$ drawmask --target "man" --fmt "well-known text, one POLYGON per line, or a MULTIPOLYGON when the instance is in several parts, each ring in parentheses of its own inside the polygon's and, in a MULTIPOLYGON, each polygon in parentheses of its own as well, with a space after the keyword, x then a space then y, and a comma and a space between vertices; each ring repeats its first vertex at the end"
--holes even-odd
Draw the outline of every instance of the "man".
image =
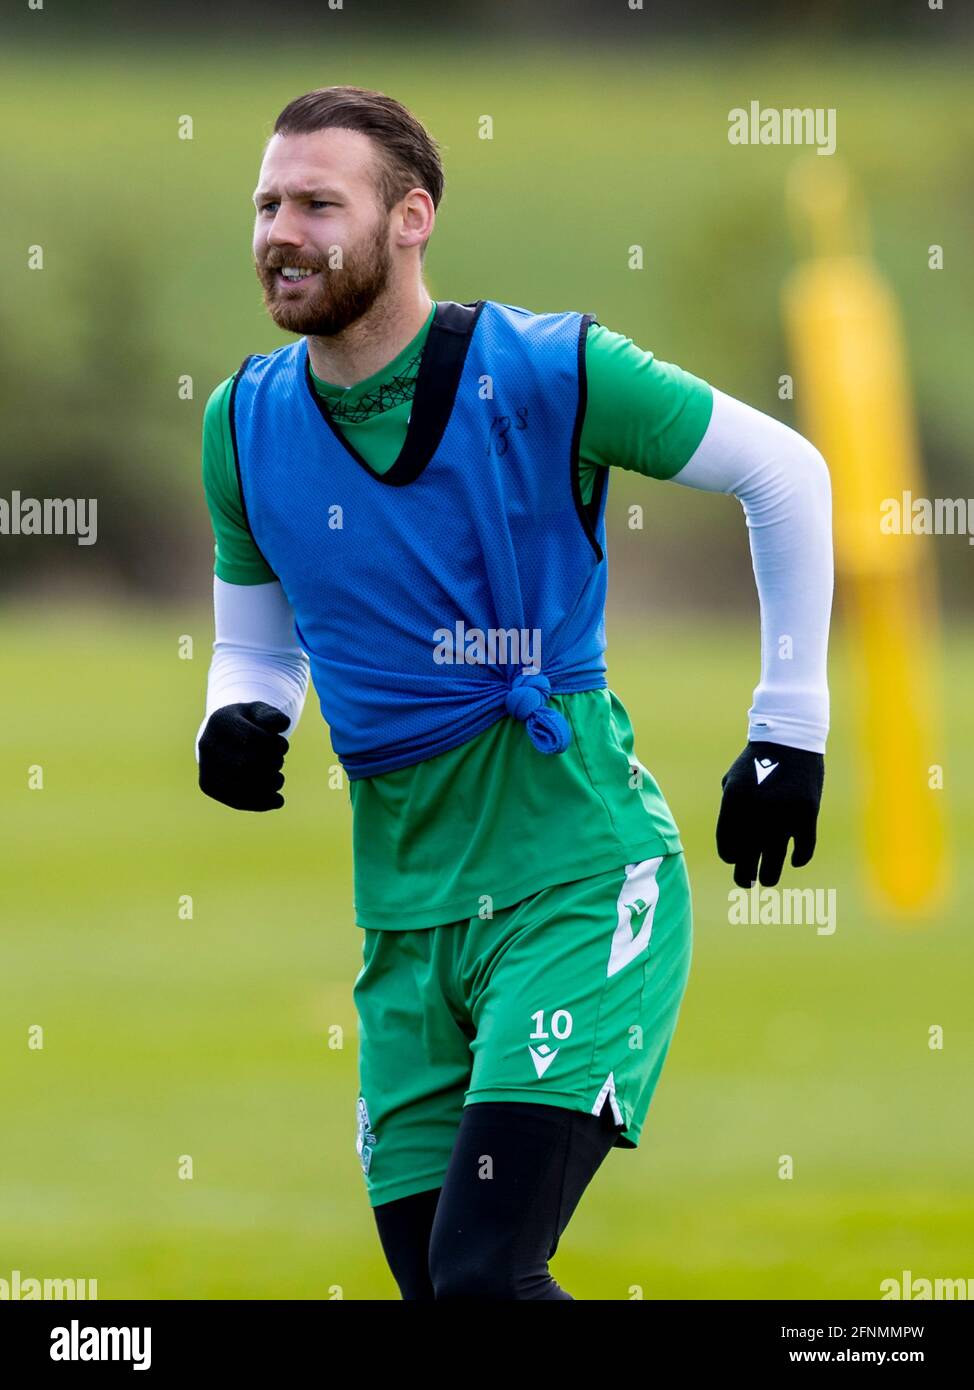
POLYGON ((312 677, 336 752, 351 780, 356 920, 364 932, 364 964, 353 986, 360 1028, 357 1146, 381 1244, 404 1299, 567 1299, 547 1265, 585 1187, 612 1146, 635 1148, 675 1027, 691 958, 691 897, 680 835, 655 779, 636 755, 628 714, 605 682, 605 483, 613 465, 740 498, 747 517, 762 617, 762 664, 745 749, 724 779, 717 846, 739 885, 777 884, 791 836, 796 867, 812 858, 828 721, 826 650, 832 586, 829 477, 821 456, 796 433, 576 312, 541 314, 491 301, 433 303, 423 284, 422 263, 444 184, 436 144, 401 104, 376 92, 339 86, 303 95, 283 110, 265 151, 256 192, 255 263, 271 318, 299 340, 271 354, 252 357, 210 397, 204 421, 204 482, 216 536, 214 653, 198 747, 200 788, 242 811, 280 808, 283 759, 312 677))

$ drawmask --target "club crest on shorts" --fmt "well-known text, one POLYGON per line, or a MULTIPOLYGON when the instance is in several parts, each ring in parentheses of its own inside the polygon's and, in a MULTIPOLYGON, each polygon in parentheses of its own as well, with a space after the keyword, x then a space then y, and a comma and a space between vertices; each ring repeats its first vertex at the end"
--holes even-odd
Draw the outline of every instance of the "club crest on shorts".
POLYGON ((662 862, 662 855, 626 866, 626 876, 617 900, 617 922, 613 936, 606 975, 611 976, 624 968, 648 949, 653 928, 653 922, 660 889, 655 875, 662 862))
POLYGON ((376 1142, 376 1135, 372 1130, 365 1098, 359 1095, 357 1102, 357 1127, 356 1150, 359 1156, 364 1174, 368 1175, 372 1157, 373 1147, 376 1142))

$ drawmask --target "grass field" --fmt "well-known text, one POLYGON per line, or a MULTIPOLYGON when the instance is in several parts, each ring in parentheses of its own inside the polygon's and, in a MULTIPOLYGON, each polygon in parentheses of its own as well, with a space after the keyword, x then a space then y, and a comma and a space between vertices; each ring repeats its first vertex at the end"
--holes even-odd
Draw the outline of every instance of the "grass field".
MULTIPOLYGON (((3 649, 17 656, 1 735, 5 850, 0 1015, 3 1140, 0 1150, 0 1274, 97 1278, 101 1298, 396 1298, 397 1291, 380 1253, 355 1151, 356 1031, 351 992, 362 936, 352 917, 348 793, 326 790, 330 745, 312 700, 292 745, 284 812, 248 818, 205 799, 196 788, 192 744, 201 712, 212 620, 204 610, 48 617, 19 610, 0 622, 3 649), (195 659, 178 659, 181 634, 195 638, 195 659), (43 1025, 44 1049, 28 1050, 28 1028, 43 1025), (26 789, 30 766, 43 767, 43 791, 26 789), (193 1157, 193 1181, 178 1179, 180 1155, 193 1157), (180 895, 192 895, 193 920, 179 918, 180 895), (327 1045, 334 1024, 345 1030, 343 1048, 327 1045)), ((860 893, 848 653, 836 639, 831 667, 834 720, 818 855, 807 871, 786 870, 788 884, 836 888, 839 920, 833 937, 808 927, 727 926, 729 874, 712 847, 720 777, 745 741, 745 713, 757 675, 756 627, 666 627, 648 619, 642 631, 610 622, 609 679, 633 713, 639 755, 658 777, 681 826, 695 895, 695 957, 686 1003, 639 1150, 613 1152, 583 1200, 552 1266, 577 1298, 709 1298, 878 1298, 880 1281, 910 1268, 916 1276, 969 1277, 974 1246, 971 966, 974 634, 955 633, 947 653, 947 784, 959 863, 953 908, 928 925, 898 929, 870 917, 860 893), (780 1154, 794 1156, 794 1179, 777 1178, 780 1154), (926 1046, 932 1023, 945 1028, 943 1051, 926 1046)))

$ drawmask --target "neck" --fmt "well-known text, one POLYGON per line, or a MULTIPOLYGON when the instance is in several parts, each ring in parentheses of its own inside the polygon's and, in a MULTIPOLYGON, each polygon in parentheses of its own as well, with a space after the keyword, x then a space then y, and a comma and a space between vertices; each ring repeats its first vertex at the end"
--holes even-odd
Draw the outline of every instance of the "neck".
POLYGON ((432 308, 432 300, 421 281, 409 295, 394 297, 380 296, 366 314, 338 334, 331 337, 307 336, 310 365, 317 377, 334 385, 351 386, 375 374, 396 357, 420 331, 432 308))

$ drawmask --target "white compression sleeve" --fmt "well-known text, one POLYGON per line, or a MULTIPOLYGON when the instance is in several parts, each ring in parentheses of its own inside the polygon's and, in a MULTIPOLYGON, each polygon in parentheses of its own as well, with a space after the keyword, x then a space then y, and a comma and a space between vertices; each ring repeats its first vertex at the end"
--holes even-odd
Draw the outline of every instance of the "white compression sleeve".
POLYGON ((798 433, 773 418, 715 389, 713 415, 702 441, 688 463, 671 480, 693 488, 735 494, 744 508, 761 613, 761 675, 748 716, 748 739, 824 753, 829 724, 829 695, 827 681, 827 647, 833 588, 830 476, 822 455, 798 433))
POLYGON ((207 685, 206 712, 196 737, 196 758, 199 762, 199 738, 212 712, 229 704, 261 700, 287 713, 290 722, 285 737, 297 726, 305 701, 309 679, 309 661, 295 637, 293 610, 279 582, 245 585, 230 584, 214 576, 214 603, 215 637, 207 685))

